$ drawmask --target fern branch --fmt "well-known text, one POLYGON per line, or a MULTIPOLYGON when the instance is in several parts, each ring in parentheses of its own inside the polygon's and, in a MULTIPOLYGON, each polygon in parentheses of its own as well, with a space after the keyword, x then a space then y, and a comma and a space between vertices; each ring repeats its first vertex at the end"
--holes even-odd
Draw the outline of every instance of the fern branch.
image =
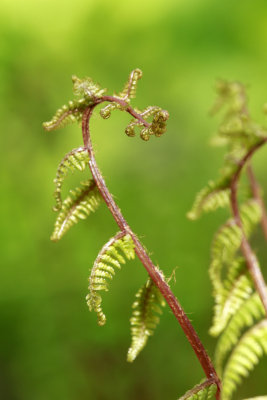
POLYGON ((130 320, 131 326, 132 343, 128 351, 127 361, 133 362, 145 346, 149 337, 153 334, 156 327, 159 322, 159 316, 162 312, 161 307, 165 305, 165 301, 160 292, 152 280, 149 277, 146 283, 137 293, 135 302, 133 304, 133 313, 130 320))
POLYGON ((55 180, 54 179, 55 187, 54 195, 56 202, 56 206, 54 207, 54 211, 59 211, 62 206, 61 191, 64 180, 69 171, 73 171, 76 169, 80 171, 84 171, 89 160, 88 151, 83 147, 75 149, 65 155, 61 161, 58 167, 55 180))
POLYGON ((264 320, 254 326, 247 332, 243 336, 234 349, 225 367, 223 378, 223 384, 222 399, 227 400, 231 399, 233 393, 236 389, 238 385, 242 382, 243 378, 248 376, 263 355, 267 353, 267 320, 264 320))
POLYGON ((106 318, 101 306, 102 298, 98 291, 108 291, 108 283, 107 279, 112 279, 115 274, 115 268, 120 269, 122 264, 125 264, 125 257, 129 260, 134 258, 135 254, 134 249, 134 244, 130 235, 123 232, 119 232, 104 245, 96 259, 89 278, 89 293, 86 298, 89 309, 97 313, 98 323, 101 326, 105 324, 106 318))
POLYGON ((51 237, 51 241, 57 241, 75 224, 81 219, 85 219, 93 212, 97 209, 102 199, 97 188, 95 182, 92 180, 88 180, 90 181, 82 182, 82 186, 70 191, 70 195, 63 201, 62 206, 55 223, 54 230, 51 237))

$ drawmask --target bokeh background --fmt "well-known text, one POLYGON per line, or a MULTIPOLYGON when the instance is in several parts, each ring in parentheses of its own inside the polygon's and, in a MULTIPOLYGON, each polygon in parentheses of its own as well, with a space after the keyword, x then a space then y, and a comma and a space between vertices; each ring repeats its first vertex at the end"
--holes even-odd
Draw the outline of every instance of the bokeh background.
MULTIPOLYGON (((134 104, 141 108, 151 104, 159 105, 169 110, 170 118, 166 135, 146 142, 126 137, 123 132, 130 117, 116 111, 108 122, 95 115, 92 126, 93 137, 99 163, 108 184, 129 223, 151 253, 154 261, 168 276, 176 267, 176 278, 173 288, 212 357, 215 342, 208 334, 212 313, 211 289, 208 277, 209 248, 213 233, 226 216, 224 211, 204 217, 194 224, 185 217, 196 193, 209 179, 216 178, 223 159, 223 150, 211 147, 209 143, 219 118, 211 119, 208 113, 214 98, 214 86, 217 78, 237 79, 248 85, 252 115, 263 123, 262 106, 267 99, 267 2, 263 0, 145 0, 78 0, 71 2, 60 0, 0 0, 0 86, 1 170, 0 223, 1 227, 0 334, 0 398, 4 400, 121 400, 176 399, 204 377, 192 351, 172 314, 166 310, 154 336, 134 364, 126 364, 126 353, 130 342, 129 321, 134 294, 144 281, 146 274, 138 261, 129 263, 117 274, 103 302, 108 319, 104 328, 97 327, 95 315, 89 313, 85 300, 89 271, 100 248, 118 230, 104 205, 87 220, 78 224, 57 245, 49 241, 55 216, 51 211, 53 204, 53 181, 57 165, 65 153, 81 144, 81 133, 78 125, 48 134, 42 131, 42 122, 48 120, 57 108, 72 98, 71 75, 90 76, 113 92, 121 89, 132 69, 138 67, 144 71, 134 104)), ((266 359, 256 369, 236 398, 266 393, 266 359)), ((259 179, 267 192, 265 150, 261 150, 254 162, 259 179)), ((263 264, 267 261, 266 248, 259 234, 257 245, 263 264)), ((80 178, 77 173, 68 183, 80 178)))

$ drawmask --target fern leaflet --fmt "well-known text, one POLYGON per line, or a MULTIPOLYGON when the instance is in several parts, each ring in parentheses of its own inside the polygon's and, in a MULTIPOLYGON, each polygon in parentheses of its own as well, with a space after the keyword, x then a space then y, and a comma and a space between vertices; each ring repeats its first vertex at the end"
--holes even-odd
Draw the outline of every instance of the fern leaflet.
POLYGON ((215 362, 216 368, 220 374, 222 373, 223 363, 227 355, 231 350, 238 342, 242 332, 247 328, 251 327, 257 321, 263 319, 265 314, 263 306, 261 301, 258 295, 255 291, 248 299, 244 301, 237 311, 232 317, 219 339, 216 349, 215 354, 215 362))
POLYGON ((64 156, 59 165, 57 171, 55 181, 54 179, 55 187, 54 196, 56 201, 56 205, 54 208, 55 211, 59 211, 62 206, 61 191, 63 182, 65 178, 69 171, 73 171, 76 169, 80 171, 84 171, 86 166, 89 161, 89 157, 88 152, 83 146, 79 148, 75 149, 70 152, 64 156))
POLYGON ((102 199, 102 198, 94 181, 92 180, 80 183, 82 186, 70 191, 70 195, 63 201, 61 209, 56 220, 54 230, 50 240, 57 241, 75 224, 81 219, 86 219, 89 214, 97 209, 102 199))
POLYGON ((217 387, 213 380, 209 379, 202 383, 197 385, 193 388, 185 393, 179 400, 210 400, 215 397, 216 391, 217 391, 217 387))
POLYGON ((231 399, 233 393, 236 389, 238 385, 242 382, 243 378, 248 376, 251 370, 253 370, 255 366, 263 355, 267 353, 267 320, 264 320, 252 327, 249 331, 244 334, 234 349, 225 367, 223 377, 223 389, 222 396, 223 400, 231 399))
POLYGON ((195 201, 190 211, 187 213, 187 217, 192 220, 195 220, 199 218, 203 212, 210 212, 215 210, 221 207, 225 207, 229 205, 229 196, 230 192, 227 187, 228 183, 228 179, 226 182, 220 182, 216 183, 212 181, 209 182, 208 185, 197 194, 195 201))
POLYGON ((88 306, 90 311, 96 311, 99 325, 104 325, 106 321, 106 317, 101 307, 102 299, 101 295, 98 293, 101 291, 108 291, 108 284, 107 279, 112 279, 115 274, 115 268, 121 269, 121 264, 125 264, 125 258, 129 260, 135 258, 134 244, 130 235, 124 232, 120 232, 112 238, 103 246, 94 263, 89 279, 89 293, 86 298, 88 306))
POLYGON ((136 294, 136 300, 133 304, 133 312, 130 320, 131 326, 132 343, 128 351, 127 358, 127 362, 133 362, 145 346, 149 337, 153 334, 156 327, 159 322, 159 316, 162 312, 161 306, 165 306, 165 300, 157 287, 149 277, 147 281, 136 294))

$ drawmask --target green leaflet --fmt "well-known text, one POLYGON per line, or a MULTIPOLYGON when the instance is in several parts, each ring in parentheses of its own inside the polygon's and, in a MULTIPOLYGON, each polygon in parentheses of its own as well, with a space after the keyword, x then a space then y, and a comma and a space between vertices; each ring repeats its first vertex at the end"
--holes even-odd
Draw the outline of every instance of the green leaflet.
POLYGON ((220 182, 216 183, 212 181, 208 183, 208 185, 197 194, 196 198, 191 210, 187 213, 187 217, 192 220, 195 220, 199 218, 203 212, 210 212, 215 210, 221 207, 225 207, 229 205, 229 196, 230 192, 227 186, 229 184, 228 179, 224 182, 220 182))
POLYGON ((80 183, 82 186, 70 191, 70 195, 63 201, 61 209, 56 220, 54 230, 51 237, 51 241, 57 241, 75 224, 81 219, 86 219, 90 213, 95 211, 98 207, 102 199, 102 198, 94 181, 92 180, 80 183))
POLYGON ((249 200, 242 204, 240 208, 240 215, 244 231, 246 236, 249 237, 258 224, 260 223, 262 215, 262 211, 260 206, 258 202, 257 201, 253 199, 249 199, 249 200))
POLYGON ((217 387, 215 383, 209 383, 209 381, 207 381, 195 386, 195 387, 184 394, 179 400, 210 400, 215 397, 216 391, 217 391, 217 387))
POLYGON ((222 400, 228 400, 232 398, 233 393, 245 377, 247 377, 257 364, 262 356, 267 354, 267 320, 265 319, 253 327, 243 335, 230 356, 223 373, 223 381, 222 400))
POLYGON ((67 105, 64 105, 60 108, 57 111, 51 120, 42 124, 45 130, 50 131, 61 128, 68 124, 75 122, 80 122, 84 111, 87 107, 96 103, 97 99, 102 97, 106 90, 101 88, 98 84, 94 83, 91 78, 80 79, 75 76, 72 77, 73 85, 73 91, 77 98, 72 101, 69 101, 67 105))
POLYGON ((115 268, 120 269, 122 264, 125 264, 125 258, 129 260, 135 258, 134 244, 130 235, 123 232, 120 232, 112 238, 103 246, 94 263, 89 279, 89 293, 86 298, 88 306, 90 311, 96 311, 99 325, 104 325, 106 321, 106 317, 101 307, 102 299, 101 295, 98 293, 101 291, 108 291, 108 287, 109 285, 107 279, 112 279, 115 274, 115 268))
POLYGON ((85 148, 81 147, 71 151, 71 152, 67 153, 61 161, 58 167, 55 180, 54 179, 55 187, 54 196, 56 201, 56 205, 54 208, 55 211, 59 211, 61 209, 62 205, 61 193, 62 185, 68 172, 71 171, 73 172, 76 169, 80 171, 84 171, 89 161, 89 157, 88 152, 85 148))
POLYGON ((136 299, 132 306, 133 310, 132 317, 130 318, 132 342, 127 355, 127 362, 133 362, 135 359, 145 346, 149 337, 153 334, 156 327, 159 322, 159 316, 162 312, 161 307, 165 306, 165 300, 157 287, 149 277, 147 281, 136 294, 136 299))
POLYGON ((223 368, 223 363, 227 355, 231 350, 238 342, 240 338, 241 333, 247 328, 251 327, 255 322, 260 320, 264 318, 265 312, 261 301, 257 293, 254 292, 242 303, 237 311, 233 315, 228 324, 224 330, 218 341, 216 348, 215 355, 215 363, 217 371, 221 376, 223 368))

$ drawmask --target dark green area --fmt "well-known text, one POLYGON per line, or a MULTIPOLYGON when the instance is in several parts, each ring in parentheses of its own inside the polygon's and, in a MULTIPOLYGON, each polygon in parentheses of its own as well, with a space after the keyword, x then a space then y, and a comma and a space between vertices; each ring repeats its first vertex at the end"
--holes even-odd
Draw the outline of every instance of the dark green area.
MULTIPOLYGON (((222 161, 222 149, 209 147, 209 140, 218 122, 207 115, 214 98, 213 88, 216 78, 237 79, 249 85, 250 105, 254 116, 263 122, 262 105, 267 99, 267 4, 265 0, 221 1, 216 0, 114 1, 78 0, 68 3, 61 0, 34 1, 30 0, 16 1, 2 0, 0 7, 0 56, 1 200, 0 363, 0 397, 6 400, 120 400, 175 399, 202 379, 203 374, 180 328, 169 311, 165 312, 153 338, 133 364, 126 364, 126 354, 130 341, 129 321, 134 294, 145 281, 146 275, 139 262, 129 262, 115 277, 103 303, 108 319, 105 327, 97 327, 95 315, 89 313, 85 300, 89 270, 102 245, 118 231, 104 205, 87 220, 76 226, 57 244, 48 241, 53 228, 53 180, 58 163, 65 153, 81 144, 81 132, 77 125, 56 132, 44 134, 41 123, 50 119, 55 110, 72 97, 71 75, 90 76, 112 92, 121 90, 131 70, 138 67, 144 71, 133 104, 141 108, 150 105, 158 105, 169 110, 170 117, 167 135, 144 142, 138 138, 128 138, 123 132, 130 118, 117 110, 107 122, 96 116, 93 120, 93 137, 97 151, 97 158, 107 182, 126 218, 152 254, 153 259, 168 275, 177 266, 173 290, 183 305, 204 343, 212 356, 215 343, 208 335, 212 312, 212 301, 207 271, 212 233, 225 218, 223 211, 194 223, 187 220, 185 214, 191 207, 195 194, 210 179, 216 178, 222 161)), ((266 359, 247 384, 242 398, 266 393, 266 359)), ((263 187, 267 191, 264 149, 255 158, 255 167, 263 187)), ((256 248, 266 265, 266 246, 260 236, 256 248)))

